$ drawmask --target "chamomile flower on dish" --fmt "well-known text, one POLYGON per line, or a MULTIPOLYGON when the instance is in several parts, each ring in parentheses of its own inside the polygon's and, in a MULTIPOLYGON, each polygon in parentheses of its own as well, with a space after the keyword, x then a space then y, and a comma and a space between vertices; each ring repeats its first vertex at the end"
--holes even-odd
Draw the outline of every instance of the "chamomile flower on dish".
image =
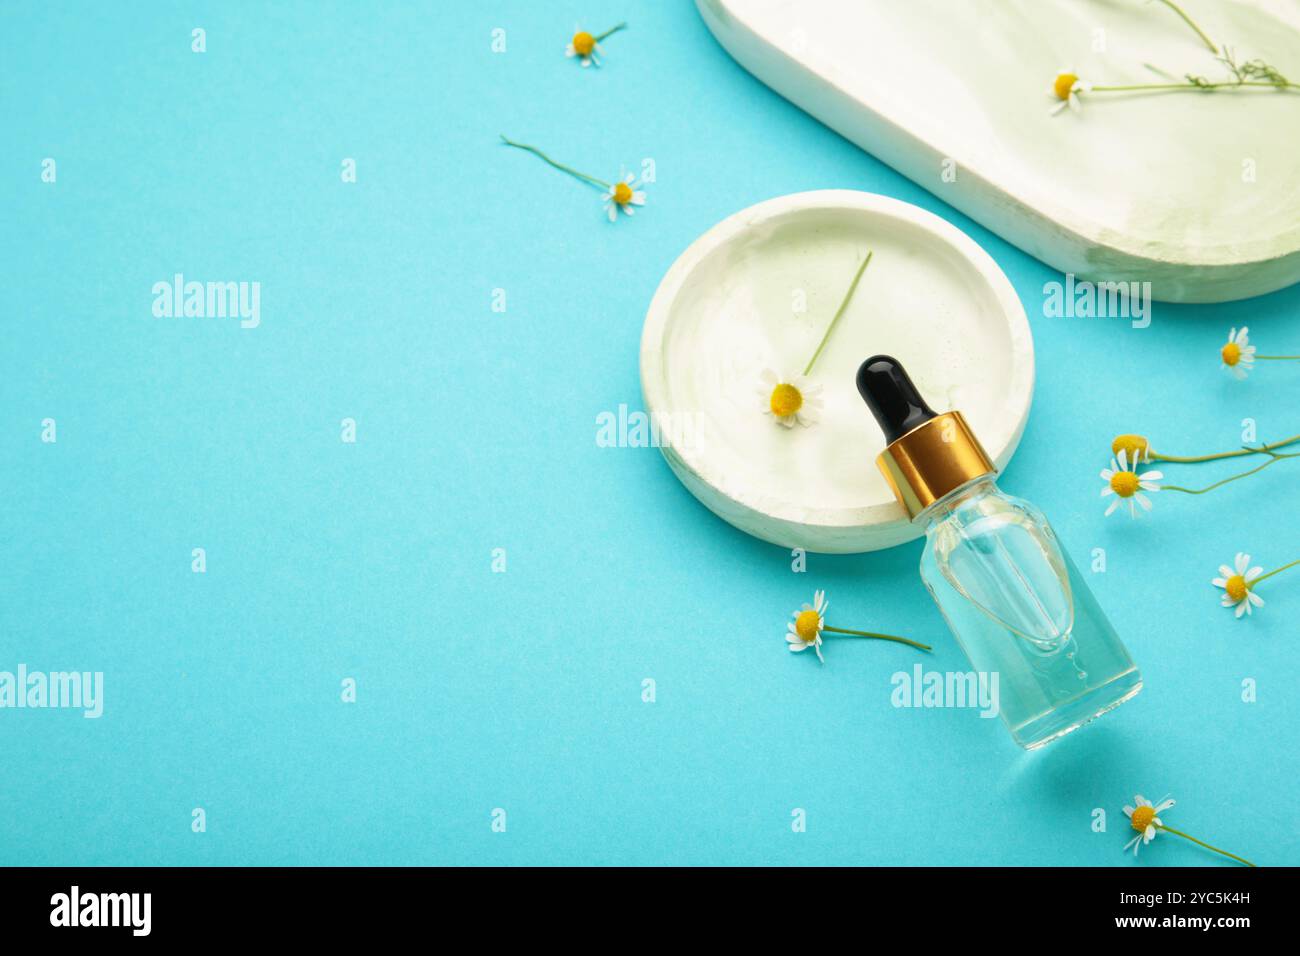
POLYGON ((1101 492, 1101 497, 1116 496, 1105 511, 1106 516, 1112 514, 1124 500, 1128 500, 1131 517, 1138 517, 1136 505, 1140 504, 1143 510, 1150 511, 1152 502, 1141 492, 1156 492, 1161 489, 1155 480, 1163 478, 1162 472, 1151 470, 1138 474, 1136 457, 1130 462, 1127 449, 1121 448, 1112 460, 1110 468, 1101 471, 1100 476, 1106 483, 1101 492))
POLYGON ((1243 327, 1239 330, 1232 328, 1227 342, 1220 350, 1223 366, 1239 380, 1244 380, 1253 368, 1255 360, 1256 347, 1249 344, 1248 327, 1243 327))
POLYGON ((1158 814, 1174 806, 1176 801, 1167 797, 1155 806, 1143 796, 1135 795, 1136 806, 1124 806, 1123 811, 1130 820, 1131 828, 1138 834, 1124 846, 1124 850, 1132 848, 1135 856, 1140 847, 1150 842, 1155 837, 1158 828, 1163 826, 1158 814))
POLYGON ((1235 569, 1225 565, 1220 566, 1220 576, 1213 579, 1211 584, 1224 590, 1221 602, 1222 607, 1235 607, 1235 617, 1239 619, 1245 614, 1252 614, 1252 607, 1262 607, 1265 602, 1254 591, 1250 585, 1264 572, 1261 566, 1250 567, 1250 554, 1238 553, 1235 557, 1235 569))
POLYGON ((1050 111, 1051 115, 1057 115, 1067 107, 1074 112, 1080 112, 1082 107, 1080 95, 1091 90, 1091 84, 1080 79, 1076 73, 1068 69, 1063 69, 1056 76, 1049 92, 1050 96, 1057 101, 1050 111))
POLYGON ((603 200, 606 204, 605 209, 610 222, 616 221, 619 208, 629 216, 634 214, 633 206, 643 206, 646 200, 645 193, 636 189, 638 184, 633 173, 625 173, 620 180, 610 185, 603 195, 603 200))
POLYGON ((820 661, 824 664, 824 658, 821 651, 822 631, 825 625, 825 613, 829 605, 825 598, 825 591, 819 590, 815 592, 813 604, 804 603, 799 611, 794 612, 792 619, 787 625, 786 641, 791 652, 800 652, 812 647, 820 661))
POLYGON ((770 369, 764 369, 759 376, 758 396, 762 403, 762 412, 773 417, 778 424, 790 429, 796 424, 808 426, 818 422, 822 408, 822 387, 801 374, 783 378, 770 369))

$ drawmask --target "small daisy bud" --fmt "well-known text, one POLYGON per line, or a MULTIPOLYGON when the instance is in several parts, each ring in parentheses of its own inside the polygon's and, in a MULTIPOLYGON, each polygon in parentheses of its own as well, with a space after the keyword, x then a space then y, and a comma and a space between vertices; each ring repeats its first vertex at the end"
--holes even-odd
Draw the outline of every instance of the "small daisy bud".
POLYGON ((1151 450, 1148 440, 1143 436, 1132 434, 1123 434, 1118 436, 1113 440, 1111 448, 1113 454, 1118 455, 1122 449, 1126 453, 1130 461, 1135 462, 1141 459, 1151 459, 1151 450))

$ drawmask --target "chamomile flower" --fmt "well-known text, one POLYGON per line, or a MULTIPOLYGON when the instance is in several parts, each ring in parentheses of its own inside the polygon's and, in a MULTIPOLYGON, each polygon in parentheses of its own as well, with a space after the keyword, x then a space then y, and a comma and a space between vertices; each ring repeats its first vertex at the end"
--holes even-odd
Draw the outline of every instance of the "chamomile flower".
POLYGON ((804 603, 801 609, 793 614, 792 619, 787 625, 786 641, 791 652, 800 652, 812 647, 820 661, 824 664, 824 658, 821 651, 822 631, 825 625, 825 613, 829 606, 824 591, 819 590, 815 592, 813 604, 804 603))
POLYGON ((1231 330, 1227 343, 1220 349, 1223 366, 1239 380, 1244 380, 1253 368, 1255 360, 1256 347, 1249 344, 1248 327, 1243 327, 1238 331, 1235 327, 1231 330))
POLYGON ((633 173, 620 173, 621 179, 612 183, 573 168, 557 161, 541 150, 534 146, 514 141, 501 134, 501 140, 508 145, 531 153, 552 167, 589 185, 602 189, 608 217, 611 222, 616 221, 618 208, 622 208, 628 216, 633 214, 632 205, 645 205, 645 193, 635 189, 636 183, 633 173))
POLYGON ((1089 92, 1092 88, 1090 83, 1083 81, 1072 70, 1064 69, 1056 75, 1048 94, 1057 101, 1050 111, 1050 115, 1057 115, 1068 106, 1074 112, 1080 112, 1082 108, 1080 94, 1089 92))
POLYGON ((606 204, 605 209, 610 222, 615 222, 617 218, 617 213, 620 208, 629 216, 634 214, 633 206, 643 206, 646 200, 644 192, 636 190, 637 182, 633 173, 625 173, 620 180, 609 186, 602 198, 606 204))
POLYGON ((763 412, 773 417, 778 424, 790 429, 797 423, 804 426, 812 425, 819 420, 822 407, 822 386, 801 375, 782 378, 770 369, 765 369, 760 373, 757 394, 762 403, 763 412))
POLYGON ((1124 814, 1129 817, 1132 829, 1138 834, 1123 847, 1125 851, 1131 847, 1136 857, 1139 847, 1148 843, 1156 836, 1157 829, 1164 827, 1158 814, 1174 806, 1176 801, 1167 797, 1155 806, 1143 796, 1135 795, 1136 807, 1127 805, 1123 807, 1124 814))
POLYGON ((1225 590, 1221 602, 1222 607, 1235 607, 1235 617, 1239 619, 1244 614, 1252 614, 1252 607, 1262 607, 1265 602, 1254 591, 1250 585, 1264 572, 1261 566, 1250 567, 1250 554, 1238 553, 1235 558, 1235 570, 1227 565, 1222 565, 1219 570, 1221 576, 1213 579, 1211 583, 1215 586, 1225 590))
POLYGON ((1126 451, 1129 459, 1134 465, 1143 462, 1149 462, 1153 459, 1149 440, 1143 436, 1135 434, 1123 434, 1117 436, 1112 443, 1111 449, 1113 454, 1117 455, 1122 451, 1126 451))
POLYGON ((1140 474, 1136 471, 1137 461, 1130 463, 1127 449, 1121 448, 1112 460, 1110 468, 1101 471, 1100 476, 1106 483, 1101 492, 1101 497, 1116 496, 1105 511, 1107 517, 1120 506, 1123 500, 1128 499, 1131 517, 1139 516, 1135 505, 1140 504, 1143 510, 1149 511, 1152 506, 1150 500, 1141 492, 1146 491, 1154 493, 1161 489, 1155 480, 1163 478, 1162 472, 1151 470, 1140 474))
POLYGON ((600 55, 604 53, 599 43, 614 33, 626 28, 626 23, 621 23, 611 29, 600 34, 594 35, 575 26, 575 32, 565 51, 566 56, 570 58, 578 58, 583 68, 600 65, 600 55))
POLYGON ((565 50, 566 57, 572 58, 578 57, 584 69, 593 65, 599 66, 599 55, 600 49, 595 37, 591 33, 578 29, 565 50))

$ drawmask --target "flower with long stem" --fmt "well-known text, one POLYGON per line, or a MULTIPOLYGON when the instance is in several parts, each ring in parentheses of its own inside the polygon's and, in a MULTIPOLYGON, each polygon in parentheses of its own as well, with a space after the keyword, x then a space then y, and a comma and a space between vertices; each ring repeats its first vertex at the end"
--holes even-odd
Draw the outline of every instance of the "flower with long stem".
POLYGON ((534 146, 514 141, 502 134, 501 139, 506 145, 532 153, 554 168, 584 182, 604 190, 603 198, 606 204, 606 212, 611 223, 617 219, 617 210, 621 209, 628 215, 632 215, 634 206, 645 205, 645 193, 634 188, 638 185, 633 174, 622 175, 618 181, 613 183, 605 181, 558 162, 542 151, 534 146))
POLYGON ((1197 456, 1182 456, 1165 454, 1155 451, 1146 437, 1138 434, 1121 434, 1112 441, 1111 450, 1116 456, 1122 450, 1126 452, 1130 461, 1163 461, 1173 463, 1198 463, 1265 453, 1300 442, 1300 435, 1292 436, 1288 438, 1254 448, 1247 446, 1224 452, 1197 456))
POLYGON ((758 388, 764 413, 771 414, 778 423, 788 428, 797 423, 807 425, 817 421, 821 407, 821 386, 813 384, 808 377, 830 338, 832 333, 848 306, 874 254, 869 250, 855 274, 838 308, 832 317, 820 341, 801 374, 781 377, 768 368, 760 371, 758 388))
POLYGON ((1220 353, 1224 367, 1239 380, 1244 380, 1249 372, 1253 370, 1254 363, 1259 360, 1290 361, 1300 360, 1300 355, 1258 355, 1256 347, 1249 343, 1248 327, 1242 327, 1239 332, 1235 327, 1231 330, 1227 343, 1221 348, 1220 353))
POLYGON ((1198 845, 1250 867, 1256 866, 1246 859, 1211 845, 1165 824, 1158 815, 1173 807, 1176 801, 1167 797, 1155 806, 1141 795, 1135 795, 1135 806, 1127 805, 1122 808, 1129 819, 1131 827, 1138 834, 1124 846, 1125 852, 1132 847, 1135 857, 1139 848, 1151 842, 1157 834, 1163 832, 1178 836, 1198 845))
MULTIPOLYGON (((1226 48, 1219 59, 1231 75, 1214 81, 1202 75, 1186 74, 1180 79, 1164 82, 1115 85, 1094 83, 1085 85, 1071 72, 1058 73, 1052 87, 1052 93, 1061 101, 1051 112, 1058 113, 1064 105, 1069 105, 1078 113, 1081 104, 1073 102, 1085 95, 1108 93, 1152 92, 1171 92, 1175 91, 1208 93, 1220 90, 1242 90, 1265 89, 1281 92, 1300 91, 1300 84, 1291 81, 1272 66, 1257 58, 1240 64, 1226 48)), ((1167 76, 1164 72, 1150 67, 1157 72, 1167 76)))
POLYGON ((575 33, 565 51, 566 56, 570 58, 578 57, 584 69, 593 65, 600 66, 599 54, 604 52, 598 44, 613 34, 627 27, 627 23, 623 22, 600 34, 594 35, 575 27, 575 33))
POLYGON ((927 651, 931 650, 930 646, 902 637, 880 633, 832 627, 825 623, 825 616, 829 606, 824 591, 819 590, 815 592, 813 604, 804 603, 799 611, 794 611, 785 636, 788 648, 792 652, 800 652, 812 647, 820 661, 825 664, 821 649, 823 632, 827 632, 897 642, 927 651))
POLYGON ((1252 607, 1262 607, 1265 602, 1255 592, 1255 588, 1263 581, 1293 567, 1300 566, 1300 558, 1266 573, 1260 566, 1250 567, 1250 555, 1239 552, 1235 558, 1235 568, 1224 564, 1219 568, 1220 576, 1213 579, 1211 584, 1224 590, 1221 602, 1222 607, 1235 607, 1235 618, 1240 619, 1243 614, 1252 614, 1252 607))

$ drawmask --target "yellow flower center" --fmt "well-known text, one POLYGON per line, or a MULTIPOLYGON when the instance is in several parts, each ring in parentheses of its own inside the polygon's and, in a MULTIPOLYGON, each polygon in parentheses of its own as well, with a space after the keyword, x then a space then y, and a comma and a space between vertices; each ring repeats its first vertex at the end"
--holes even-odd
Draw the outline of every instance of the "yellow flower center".
POLYGON ((795 632, 805 643, 811 643, 815 641, 819 631, 820 617, 817 611, 811 609, 800 612, 797 616, 795 622, 795 632))
POLYGON ((1152 822, 1155 816, 1155 811, 1153 807, 1147 806, 1140 806, 1135 809, 1131 818, 1131 825, 1134 830, 1140 833, 1145 831, 1152 822))
POLYGON ((1224 363, 1229 366, 1235 366, 1241 358, 1241 347, 1234 342, 1229 342, 1222 347, 1221 354, 1224 363))
POLYGON ((1062 73, 1057 76, 1055 80, 1053 89, 1056 96, 1062 101, 1067 100, 1075 84, 1078 80, 1078 76, 1072 73, 1062 73))
POLYGON ((1225 586, 1226 593, 1234 602, 1238 602, 1245 598, 1249 587, 1247 583, 1242 575, 1235 575, 1227 579, 1225 586))
POLYGON ((1149 441, 1143 436, 1132 434, 1124 434, 1116 437, 1112 443, 1112 451, 1116 456, 1122 450, 1126 452, 1129 461, 1134 462, 1138 460, 1139 456, 1145 456, 1149 451, 1149 441))
POLYGON ((783 418, 796 414, 802 406, 803 398, 799 390, 793 385, 783 383, 778 385, 773 389, 770 399, 770 409, 775 416, 783 418))
POLYGON ((1132 497, 1139 489, 1139 478, 1136 473, 1129 471, 1119 471, 1114 474, 1110 481, 1110 485, 1116 494, 1123 498, 1132 497))
POLYGON ((581 31, 574 35, 572 43, 575 52, 582 56, 587 56, 591 54, 596 42, 594 37, 589 32, 581 31))
POLYGON ((625 182, 620 182, 615 185, 613 192, 613 200, 620 205, 625 205, 631 202, 634 194, 630 185, 625 182))

